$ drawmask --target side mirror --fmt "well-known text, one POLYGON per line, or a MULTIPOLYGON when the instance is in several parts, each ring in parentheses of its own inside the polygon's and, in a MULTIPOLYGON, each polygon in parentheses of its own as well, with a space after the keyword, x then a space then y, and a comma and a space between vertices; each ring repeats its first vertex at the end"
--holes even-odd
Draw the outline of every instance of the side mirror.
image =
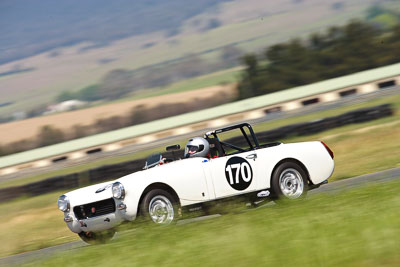
POLYGON ((168 146, 166 148, 166 151, 175 151, 180 149, 180 145, 178 144, 174 145, 168 146))

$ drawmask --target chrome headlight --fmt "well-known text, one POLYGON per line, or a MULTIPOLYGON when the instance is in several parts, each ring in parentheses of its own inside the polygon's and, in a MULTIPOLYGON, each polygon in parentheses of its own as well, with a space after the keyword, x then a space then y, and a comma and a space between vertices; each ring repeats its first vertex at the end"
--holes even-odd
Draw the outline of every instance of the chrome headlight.
POLYGON ((60 196, 57 202, 58 206, 59 209, 64 212, 67 211, 69 211, 70 207, 70 203, 68 197, 65 195, 61 195, 63 196, 60 196))
POLYGON ((123 199, 125 196, 125 190, 123 185, 119 182, 114 182, 112 186, 112 193, 113 197, 119 199, 123 199))

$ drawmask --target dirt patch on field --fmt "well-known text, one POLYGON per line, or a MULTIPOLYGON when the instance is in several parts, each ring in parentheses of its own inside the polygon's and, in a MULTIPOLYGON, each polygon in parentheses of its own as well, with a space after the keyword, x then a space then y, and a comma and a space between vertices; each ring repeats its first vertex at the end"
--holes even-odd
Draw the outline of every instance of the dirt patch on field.
POLYGON ((104 105, 90 108, 45 116, 19 121, 2 124, 0 124, 1 139, 0 144, 6 144, 26 139, 31 139, 36 137, 42 127, 46 125, 50 125, 63 131, 68 132, 72 128, 78 125, 93 125, 97 120, 117 116, 129 116, 133 109, 137 107, 144 107, 148 108, 158 106, 162 104, 174 104, 187 103, 209 99, 222 94, 228 97, 227 102, 237 96, 236 85, 226 85, 224 86, 216 86, 185 92, 160 96, 149 98, 104 105))

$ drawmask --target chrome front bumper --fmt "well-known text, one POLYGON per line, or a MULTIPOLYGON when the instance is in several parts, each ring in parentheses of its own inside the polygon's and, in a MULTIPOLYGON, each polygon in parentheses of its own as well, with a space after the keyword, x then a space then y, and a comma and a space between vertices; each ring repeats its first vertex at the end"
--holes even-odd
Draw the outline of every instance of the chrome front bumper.
POLYGON ((122 215, 120 211, 115 211, 117 212, 96 217, 85 219, 78 220, 70 215, 65 217, 64 220, 72 232, 79 233, 83 231, 86 232, 93 232, 107 230, 112 228, 116 226, 125 220, 124 216, 122 215))

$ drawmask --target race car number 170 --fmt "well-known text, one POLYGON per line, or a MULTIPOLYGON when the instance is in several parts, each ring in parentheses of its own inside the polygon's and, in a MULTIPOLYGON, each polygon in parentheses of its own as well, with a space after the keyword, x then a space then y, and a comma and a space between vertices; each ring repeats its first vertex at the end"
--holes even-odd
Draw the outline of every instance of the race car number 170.
POLYGON ((227 162, 225 168, 225 175, 228 183, 233 189, 241 191, 249 187, 252 181, 253 175, 252 169, 250 164, 243 158, 239 157, 231 157, 227 162))

